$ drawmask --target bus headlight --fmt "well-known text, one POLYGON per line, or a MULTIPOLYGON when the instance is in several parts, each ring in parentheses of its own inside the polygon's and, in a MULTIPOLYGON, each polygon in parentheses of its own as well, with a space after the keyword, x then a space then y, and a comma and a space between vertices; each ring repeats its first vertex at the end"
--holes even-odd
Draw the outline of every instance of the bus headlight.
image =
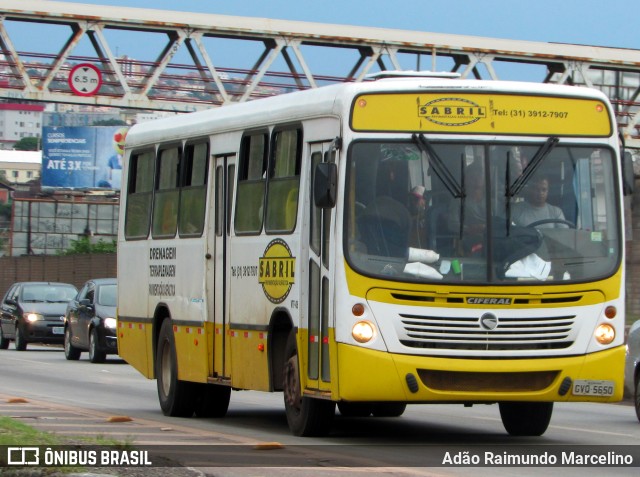
POLYGON ((360 343, 366 343, 370 341, 374 337, 375 333, 375 329, 373 324, 367 321, 359 321, 353 326, 352 331, 352 335, 355 340, 360 343))
POLYGON ((614 340, 615 336, 615 329, 609 324, 600 324, 596 329, 594 335, 596 340, 601 344, 605 345, 609 344, 614 340))
POLYGON ((115 329, 116 327, 116 319, 114 318, 109 317, 104 319, 104 326, 107 328, 111 329, 115 329))
POLYGON ((43 315, 35 313, 26 313, 24 316, 27 321, 31 323, 36 322, 34 321, 39 321, 44 319, 43 315))

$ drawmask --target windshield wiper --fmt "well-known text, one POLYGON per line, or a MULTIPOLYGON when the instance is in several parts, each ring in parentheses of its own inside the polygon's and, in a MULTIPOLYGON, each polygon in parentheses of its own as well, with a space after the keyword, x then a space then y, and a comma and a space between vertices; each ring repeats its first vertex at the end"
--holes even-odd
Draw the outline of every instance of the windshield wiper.
POLYGON ((515 180, 512 186, 509 186, 509 178, 507 181, 507 189, 506 194, 508 199, 518 194, 526 184, 533 174, 538 168, 542 162, 559 142, 559 138, 553 136, 548 138, 546 142, 537 150, 531 161, 527 165, 520 176, 515 180))
POLYGON ((461 156, 461 183, 459 184, 454 176, 439 156, 433 147, 422 133, 418 134, 413 133, 412 139, 420 151, 426 155, 431 168, 452 196, 460 199, 460 228, 459 233, 461 238, 463 236, 465 203, 466 194, 465 185, 465 161, 464 152, 461 156))
POLYGON ((465 192, 462 186, 458 183, 456 179, 436 152, 432 145, 430 144, 422 133, 418 134, 412 134, 412 140, 420 150, 422 152, 426 154, 429 164, 437 176, 443 183, 454 198, 461 198, 465 197, 465 192))

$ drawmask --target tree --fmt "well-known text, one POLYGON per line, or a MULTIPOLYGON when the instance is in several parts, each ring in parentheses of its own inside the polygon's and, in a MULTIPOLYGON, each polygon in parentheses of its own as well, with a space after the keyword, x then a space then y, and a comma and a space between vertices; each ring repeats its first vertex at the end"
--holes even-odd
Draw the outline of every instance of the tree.
POLYGON ((118 119, 107 119, 105 120, 98 120, 93 122, 92 125, 95 126, 125 126, 127 125, 126 121, 118 119))
POLYGON ((25 137, 16 142, 14 146, 14 150, 25 151, 36 151, 40 149, 40 138, 34 137, 25 137))
POLYGON ((72 240, 70 248, 58 253, 62 255, 91 254, 106 253, 116 253, 116 241, 106 242, 101 239, 96 243, 92 243, 88 237, 84 236, 79 238, 78 240, 72 240))
POLYGON ((0 218, 4 218, 6 220, 10 220, 12 211, 12 207, 11 204, 0 204, 0 218))

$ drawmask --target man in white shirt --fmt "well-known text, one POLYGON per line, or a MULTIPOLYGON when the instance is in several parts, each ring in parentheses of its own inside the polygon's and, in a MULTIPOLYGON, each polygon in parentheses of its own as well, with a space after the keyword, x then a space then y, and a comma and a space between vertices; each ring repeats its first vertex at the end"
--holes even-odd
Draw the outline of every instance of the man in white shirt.
MULTIPOLYGON (((565 219, 563 212, 560 208, 547 203, 547 199, 549 190, 549 180, 545 177, 541 177, 534 180, 534 182, 528 186, 526 198, 524 202, 514 203, 512 211, 512 220, 516 225, 525 226, 539 221, 551 219, 564 221, 565 219)), ((550 223, 541 224, 540 227, 553 228, 567 228, 567 224, 550 222, 550 223)))

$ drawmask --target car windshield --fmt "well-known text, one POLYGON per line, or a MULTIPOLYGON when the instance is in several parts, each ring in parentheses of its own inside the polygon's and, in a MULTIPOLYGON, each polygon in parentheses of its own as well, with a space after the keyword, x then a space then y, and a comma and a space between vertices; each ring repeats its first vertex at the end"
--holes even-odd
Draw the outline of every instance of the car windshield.
POLYGON ((77 291, 73 286, 67 285, 50 285, 46 284, 38 285, 25 285, 22 290, 21 295, 21 302, 30 302, 63 303, 71 300, 76 296, 77 291))
POLYGON ((620 217, 617 209, 616 168, 612 151, 605 147, 564 145, 555 138, 542 138, 533 143, 428 142, 422 135, 403 142, 359 141, 351 146, 348 156, 345 225, 345 252, 351 267, 365 274, 403 281, 490 283, 584 281, 611 275, 620 259, 621 238, 618 233, 620 217))
POLYGON ((98 289, 98 294, 97 303, 98 305, 114 307, 116 306, 117 298, 117 286, 114 284, 110 284, 108 285, 101 285, 98 289))

